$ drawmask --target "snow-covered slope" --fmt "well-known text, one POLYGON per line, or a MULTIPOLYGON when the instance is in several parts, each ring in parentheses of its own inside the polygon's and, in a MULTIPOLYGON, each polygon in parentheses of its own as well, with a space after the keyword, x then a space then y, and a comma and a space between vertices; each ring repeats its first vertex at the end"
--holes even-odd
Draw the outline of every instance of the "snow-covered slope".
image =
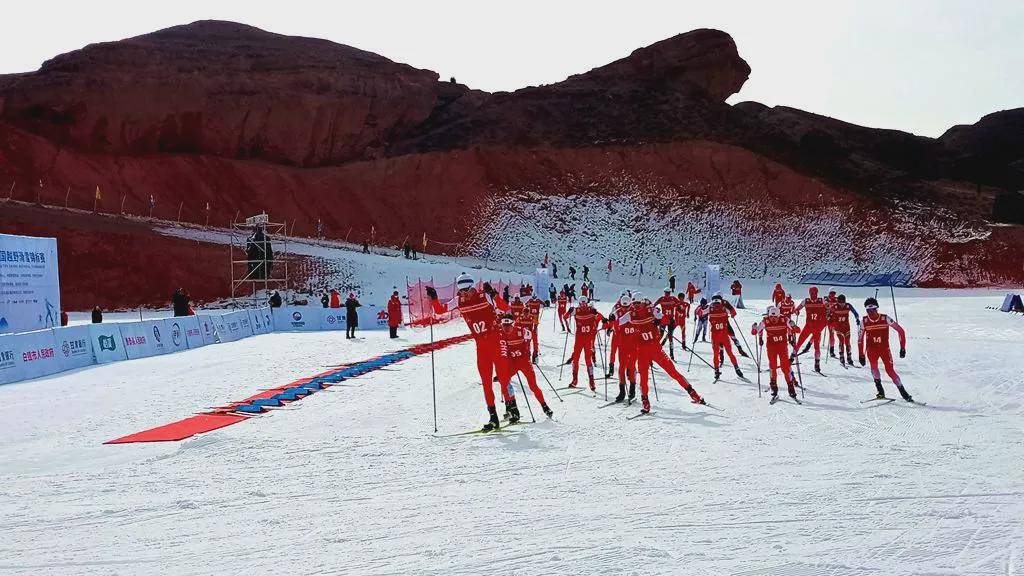
MULTIPOLYGON (((787 575, 1018 574, 1024 554, 1024 440, 1022 319, 984 308, 999 304, 999 294, 908 290, 897 292, 899 317, 909 331, 908 358, 896 362, 909 390, 929 406, 859 404, 874 393, 867 369, 824 364, 825 377, 805 374, 806 404, 769 406, 754 385, 728 377, 715 385, 703 363, 676 356, 693 385, 724 413, 696 407, 659 371, 655 416, 625 421, 637 408, 605 407, 603 379, 597 397, 563 392, 564 403, 541 381, 556 418, 489 436, 439 437, 433 433, 431 357, 417 357, 317 394, 288 409, 178 443, 106 446, 102 442, 345 363, 430 339, 426 331, 407 331, 399 342, 375 332, 351 342, 334 333, 278 333, 182 353, 102 366, 0 388, 0 534, 0 572, 7 574, 396 574, 783 574, 787 575)), ((471 342, 435 354, 439 435, 474 429, 485 417, 471 342)), ((557 387, 564 338, 546 310, 542 322, 542 368, 557 387)), ((437 338, 464 332, 463 324, 439 327, 437 338)), ((391 285, 397 280, 371 274, 365 285, 391 285)), ((765 290, 750 292, 748 304, 762 307, 765 290)), ((740 325, 749 325, 756 315, 741 311, 740 325)), ((850 290, 855 303, 874 292, 850 290)), ((757 378, 751 361, 742 360, 747 375, 757 378)))

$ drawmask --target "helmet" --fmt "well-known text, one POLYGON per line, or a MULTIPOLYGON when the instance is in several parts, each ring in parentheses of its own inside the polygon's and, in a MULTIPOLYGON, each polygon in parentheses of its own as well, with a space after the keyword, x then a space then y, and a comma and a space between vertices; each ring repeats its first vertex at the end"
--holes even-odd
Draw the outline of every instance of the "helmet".
POLYGON ((671 288, 669 287, 665 287, 664 289, 664 293, 666 294, 670 294, 671 292, 671 288))
POLYGON ((514 298, 515 301, 521 301, 521 296, 517 294, 514 298))
POLYGON ((775 317, 780 315, 780 311, 778 307, 776 306, 769 306, 767 311, 769 316, 775 317))
POLYGON ((818 288, 815 286, 811 286, 809 289, 809 294, 811 298, 817 298, 818 296, 818 288))
POLYGON ((878 302, 874 297, 870 297, 865 300, 864 305, 866 309, 870 310, 874 309, 877 310, 878 306, 878 302))
POLYGON ((470 275, 465 273, 461 273, 456 280, 457 289, 460 290, 471 288, 475 284, 474 280, 470 275))
POLYGON ((843 303, 847 302, 846 301, 846 297, 845 294, 839 294, 837 298, 838 302, 843 303))
POLYGON ((632 298, 634 302, 639 302, 645 300, 643 293, 639 291, 636 291, 632 293, 632 298))
POLYGON ((624 293, 620 296, 619 301, 619 303, 624 306, 628 306, 631 304, 632 300, 629 294, 624 293))
POLYGON ((828 290, 829 295, 832 295, 836 293, 836 292, 835 288, 831 287, 828 290))
POLYGON ((500 316, 500 323, 503 325, 510 325, 515 322, 515 318, 513 314, 509 312, 510 313, 505 313, 500 316))
POLYGON ((579 302, 581 305, 589 303, 587 297, 580 297, 579 300, 579 302))
POLYGON ((716 302, 724 300, 723 299, 722 295, 720 293, 716 293, 712 298, 712 302, 716 302))

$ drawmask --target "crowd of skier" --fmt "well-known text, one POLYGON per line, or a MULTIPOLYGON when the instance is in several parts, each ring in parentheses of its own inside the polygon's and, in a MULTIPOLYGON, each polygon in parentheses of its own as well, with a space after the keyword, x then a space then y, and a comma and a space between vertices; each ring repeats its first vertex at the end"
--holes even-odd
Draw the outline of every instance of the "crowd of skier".
MULTIPOLYGON (((737 377, 746 381, 736 356, 755 357, 759 380, 763 358, 767 358, 771 404, 779 399, 778 379, 784 380, 791 401, 801 403, 796 389, 801 388, 800 357, 813 350, 814 372, 821 374, 822 348, 827 334, 829 356, 838 360, 843 367, 854 367, 851 317, 858 327, 856 344, 860 366, 869 365, 876 388, 876 400, 889 402, 881 382, 880 363, 904 400, 914 402, 894 368, 890 344, 890 328, 899 336, 899 357, 905 357, 906 333, 893 318, 879 312, 876 298, 865 299, 863 316, 833 288, 822 298, 817 287, 810 287, 807 296, 798 303, 777 283, 771 295, 772 304, 748 330, 757 346, 748 353, 739 341, 747 339, 736 319, 738 307, 743 308, 742 285, 737 279, 730 287, 731 300, 718 293, 697 299, 703 291, 690 281, 684 291, 674 294, 672 284, 654 301, 633 290, 621 294, 606 317, 591 304, 592 286, 579 298, 564 285, 549 303, 555 308, 558 329, 573 340, 571 353, 562 366, 571 366, 571 389, 581 389, 579 365, 584 363, 587 388, 596 393, 597 358, 608 358, 604 379, 617 379, 618 393, 613 403, 634 402, 639 382, 641 415, 652 412, 649 394, 654 364, 685 390, 693 403, 711 407, 675 365, 676 346, 703 362, 713 369, 716 383, 721 377, 721 370, 727 357, 737 377), (709 341, 712 349, 710 362, 694 350, 694 343, 709 341), (687 325, 691 318, 696 329, 688 340, 687 325)), ((483 432, 501 428, 492 383, 497 380, 505 408, 504 420, 513 425, 521 420, 512 379, 524 380, 548 417, 554 415, 537 383, 537 372, 547 380, 538 365, 541 310, 548 304, 531 290, 510 300, 507 292, 500 294, 484 281, 480 286, 466 273, 457 277, 456 295, 448 302, 440 302, 433 288, 426 289, 436 315, 458 309, 475 340, 477 364, 489 417, 483 432)))

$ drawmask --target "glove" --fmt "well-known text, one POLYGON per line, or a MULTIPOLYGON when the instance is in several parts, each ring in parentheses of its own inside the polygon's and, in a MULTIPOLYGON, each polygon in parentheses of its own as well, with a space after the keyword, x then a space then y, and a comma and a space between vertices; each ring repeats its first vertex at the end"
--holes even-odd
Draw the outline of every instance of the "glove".
POLYGON ((756 335, 757 333, 757 325, 755 322, 753 325, 752 323, 751 333, 752 335, 756 335))
POLYGON ((906 357, 906 350, 903 348, 901 348, 899 352, 899 356, 901 359, 906 357))
POLYGON ((864 355, 860 355, 859 357, 859 361, 862 367, 866 365, 866 359, 864 355))
POLYGON ((431 286, 427 286, 425 290, 428 297, 432 300, 437 300, 437 293, 434 287, 431 286))

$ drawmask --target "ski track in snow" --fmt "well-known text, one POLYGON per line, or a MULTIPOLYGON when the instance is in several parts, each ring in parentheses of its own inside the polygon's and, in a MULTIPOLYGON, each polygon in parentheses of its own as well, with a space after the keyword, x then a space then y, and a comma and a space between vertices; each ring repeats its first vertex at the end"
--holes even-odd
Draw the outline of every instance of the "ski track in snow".
MULTIPOLYGON (((359 360, 428 340, 427 331, 407 331, 400 342, 369 331, 353 342, 336 333, 277 333, 172 355, 112 364, 0 387, 0 534, 0 574, 207 574, 238 571, 250 574, 692 574, 822 576, 926 574, 1019 575, 1024 547, 1024 378, 1024 321, 986 309, 1001 297, 907 290, 897 305, 909 335, 908 358, 895 360, 909 390, 929 406, 858 404, 874 394, 868 368, 842 369, 834 358, 822 363, 827 379, 805 371, 806 405, 768 404, 768 394, 758 399, 753 361, 739 358, 750 384, 725 371, 723 381, 712 385, 711 370, 696 359, 687 373, 685 353, 676 359, 696 388, 724 412, 695 407, 660 370, 654 416, 626 421, 639 407, 604 407, 604 380, 598 379, 598 399, 584 393, 565 395, 561 403, 539 378, 557 418, 495 434, 444 438, 433 435, 429 356, 420 356, 309 397, 288 409, 181 442, 104 446, 106 440, 165 423, 347 361, 359 360)), ((436 353, 439 435, 475 429, 485 418, 471 342, 436 353)), ((557 388, 569 382, 570 369, 557 381, 563 334, 552 330, 551 310, 544 311, 541 365, 557 388)), ((460 322, 437 329, 437 339, 465 332, 460 322)), ((870 292, 853 288, 846 293, 858 303, 870 292)), ((756 315, 743 310, 738 325, 748 327, 756 315)), ((710 359, 709 345, 697 343, 697 351, 710 359)))

